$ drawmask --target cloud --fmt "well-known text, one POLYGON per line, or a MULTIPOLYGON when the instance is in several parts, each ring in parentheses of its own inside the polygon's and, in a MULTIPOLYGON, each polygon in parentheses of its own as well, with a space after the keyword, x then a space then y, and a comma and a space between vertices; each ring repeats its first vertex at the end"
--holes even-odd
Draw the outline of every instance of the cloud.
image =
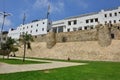
POLYGON ((48 6, 50 3, 48 0, 36 0, 34 4, 33 3, 33 8, 37 9, 41 9, 48 6))
POLYGON ((87 0, 87 2, 84 0, 71 0, 73 4, 74 4, 80 7, 85 9, 89 7, 89 4, 87 0))
POLYGON ((36 0, 34 4, 33 3, 33 8, 39 10, 37 9, 42 9, 40 10, 47 8, 48 6, 49 4, 50 6, 50 12, 53 13, 58 13, 64 10, 64 2, 60 1, 52 3, 47 0, 36 0))
POLYGON ((51 5, 51 9, 50 12, 58 12, 59 13, 64 10, 64 3, 62 2, 57 2, 59 3, 55 3, 54 5, 51 5))
POLYGON ((79 4, 78 2, 79 6, 80 6, 84 8, 88 8, 88 3, 84 2, 86 1, 81 1, 79 4))

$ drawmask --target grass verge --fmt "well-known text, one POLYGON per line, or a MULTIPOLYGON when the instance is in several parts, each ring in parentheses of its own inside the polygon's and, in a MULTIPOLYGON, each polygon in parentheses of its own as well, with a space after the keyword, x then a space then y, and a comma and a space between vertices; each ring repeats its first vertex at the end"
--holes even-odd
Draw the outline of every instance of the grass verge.
MULTIPOLYGON (((54 69, 49 70, 37 71, 21 72, 17 73, 5 74, 1 74, 0 76, 0 80, 120 80, 120 62, 94 62, 90 61, 88 62, 89 64, 87 65, 83 65, 71 67, 64 68, 54 69)), ((72 61, 75 62, 80 62, 81 64, 81 61, 72 61)), ((83 60, 82 62, 84 62, 83 60)))
POLYGON ((4 61, 1 57, 0 59, 0 63, 1 62, 9 64, 18 64, 16 65, 21 64, 36 64, 45 63, 49 63, 47 62, 35 61, 25 60, 25 62, 21 61, 23 60, 17 59, 4 59, 4 61))

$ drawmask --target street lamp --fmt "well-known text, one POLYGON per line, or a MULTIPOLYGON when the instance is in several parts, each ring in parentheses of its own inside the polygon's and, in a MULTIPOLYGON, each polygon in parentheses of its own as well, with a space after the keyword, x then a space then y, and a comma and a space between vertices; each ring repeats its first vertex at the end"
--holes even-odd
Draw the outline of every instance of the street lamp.
POLYGON ((5 19, 6 17, 11 15, 11 14, 4 12, 0 12, 0 15, 3 15, 3 22, 1 28, 1 39, 0 43, 1 43, 0 45, 1 47, 2 43, 3 39, 2 41, 3 35, 3 29, 5 21, 5 19))

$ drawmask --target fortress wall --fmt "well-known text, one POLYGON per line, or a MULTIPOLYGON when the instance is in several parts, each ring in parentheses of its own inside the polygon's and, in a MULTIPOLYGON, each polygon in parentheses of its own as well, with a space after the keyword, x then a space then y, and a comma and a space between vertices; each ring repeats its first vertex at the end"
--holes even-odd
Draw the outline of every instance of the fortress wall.
MULTIPOLYGON (((68 58, 68 57, 73 60, 85 60, 100 61, 119 61, 120 63, 120 40, 113 40, 110 46, 106 47, 101 47, 98 43, 97 41, 92 41, 72 42, 60 43, 56 43, 56 44, 53 48, 49 49, 45 46, 48 45, 44 42, 33 42, 31 46, 32 46, 32 50, 27 50, 26 53, 26 57, 33 57, 46 58, 59 59, 63 59, 67 60, 68 58)), ((16 54, 18 56, 23 56, 23 48, 22 46, 16 54)))
POLYGON ((56 36, 56 42, 72 42, 85 41, 96 41, 97 39, 97 33, 96 29, 92 29, 94 30, 84 30, 71 32, 67 32, 57 33, 56 36))
POLYGON ((33 36, 34 41, 37 42, 46 42, 46 35, 36 35, 38 36, 33 36))

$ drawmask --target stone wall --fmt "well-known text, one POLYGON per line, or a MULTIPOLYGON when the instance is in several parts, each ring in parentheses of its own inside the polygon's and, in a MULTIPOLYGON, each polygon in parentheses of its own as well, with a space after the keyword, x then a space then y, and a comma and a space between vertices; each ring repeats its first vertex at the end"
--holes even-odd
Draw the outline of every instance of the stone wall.
POLYGON ((118 40, 120 40, 120 27, 119 25, 115 25, 105 24, 107 25, 98 24, 95 29, 88 30, 84 30, 69 32, 63 32, 59 33, 49 32, 47 35, 41 36, 40 35, 36 37, 35 35, 34 37, 35 41, 40 42, 47 42, 47 47, 50 48, 55 45, 55 43, 69 42, 73 42, 86 41, 98 41, 99 45, 103 47, 106 47, 110 45, 112 40, 112 38, 118 40))
POLYGON ((99 25, 96 26, 98 35, 97 34, 98 38, 98 42, 100 46, 105 47, 110 45, 111 43, 111 25, 108 24, 104 25, 99 24, 99 25))
POLYGON ((116 24, 112 26, 111 30, 111 34, 112 38, 116 40, 120 40, 120 24, 116 24))
POLYGON ((46 35, 36 35, 38 36, 33 36, 34 41, 37 42, 46 42, 46 35))
POLYGON ((94 30, 84 30, 71 32, 67 32, 57 33, 56 36, 56 42, 72 42, 85 41, 96 41, 97 39, 97 33, 96 29, 92 29, 94 30))
MULTIPOLYGON (((45 46, 48 45, 44 42, 34 42, 31 44, 32 50, 27 50, 26 53, 26 57, 31 57, 46 58, 59 59, 63 59, 67 60, 68 58, 68 57, 72 60, 85 60, 100 61, 119 61, 120 63, 120 40, 113 40, 110 46, 106 47, 101 47, 98 43, 97 41, 90 41, 74 42, 58 43, 56 43, 56 44, 53 48, 49 49, 45 46)), ((21 46, 19 50, 16 54, 18 56, 23 56, 23 47, 21 46)))
POLYGON ((48 38, 46 38, 47 48, 51 49, 56 43, 55 33, 53 32, 49 32, 46 37, 48 38))

